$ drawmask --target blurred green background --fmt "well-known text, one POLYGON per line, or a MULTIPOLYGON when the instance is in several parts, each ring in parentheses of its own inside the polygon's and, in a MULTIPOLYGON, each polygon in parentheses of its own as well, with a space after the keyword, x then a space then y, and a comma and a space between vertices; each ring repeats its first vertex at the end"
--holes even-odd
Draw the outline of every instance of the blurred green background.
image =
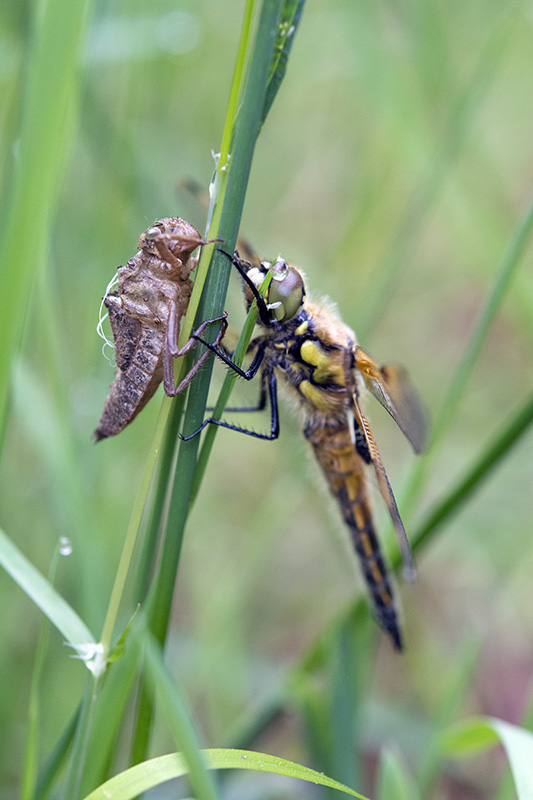
MULTIPOLYGON (((304 269, 312 297, 329 296, 376 360, 404 363, 433 415, 438 411, 475 319, 533 189, 533 6, 530 2, 415 0, 308 0, 283 85, 258 141, 241 229, 265 259, 282 255, 304 269)), ((51 232, 46 275, 32 295, 21 355, 14 370, 12 404, 0 474, 0 525, 45 575, 59 537, 69 536, 75 551, 59 566, 57 586, 98 636, 161 398, 159 394, 120 437, 94 445, 91 440, 113 374, 95 331, 100 301, 116 268, 135 253, 140 233, 159 217, 179 214, 204 231, 205 211, 178 183, 192 177, 207 189, 220 141, 243 8, 242 1, 112 0, 97 5, 83 61, 79 121, 51 232)), ((169 645, 170 662, 184 684, 208 746, 225 746, 238 721, 276 692, 298 660, 362 588, 337 512, 307 451, 299 418, 283 407, 281 440, 268 444, 221 430, 185 539, 169 645)), ((415 764, 459 662, 470 648, 479 649, 455 717, 481 712, 519 723, 529 700, 533 661, 532 542, 533 464, 530 433, 418 558, 418 581, 400 587, 407 650, 399 657, 376 630, 375 661, 364 692, 366 772, 357 790, 372 792, 376 752, 391 741, 415 764)), ((404 520, 408 532, 490 443, 533 389, 533 277, 530 248, 515 276, 413 515, 404 520)), ((25 725, 25 705, 42 615, 5 574, 1 574, 0 665, 1 772, 8 797, 15 796, 25 725)), ((28 41, 28 4, 10 0, 0 8, 0 112, 3 182, 9 179, 28 41)), ((54 742, 73 712, 85 678, 83 665, 72 660, 54 631, 46 664, 43 703, 44 741, 54 742)), ((502 765, 493 758, 452 765, 432 797, 491 798, 502 765)), ((415 462, 406 441, 376 404, 367 405, 398 502, 415 462)), ((264 751, 310 763, 298 716, 289 713, 255 744, 264 751)), ((296 796, 300 788, 248 777, 232 796, 296 796)), ((226 307, 238 330, 243 318, 238 281, 233 282, 226 307)), ((32 249, 32 220, 20 220, 21 247, 32 249)), ((172 749, 171 740, 163 726, 154 740, 154 754, 172 749)), ((254 387, 239 385, 235 399, 255 397, 254 387)), ((225 371, 215 366, 216 387, 225 371)))

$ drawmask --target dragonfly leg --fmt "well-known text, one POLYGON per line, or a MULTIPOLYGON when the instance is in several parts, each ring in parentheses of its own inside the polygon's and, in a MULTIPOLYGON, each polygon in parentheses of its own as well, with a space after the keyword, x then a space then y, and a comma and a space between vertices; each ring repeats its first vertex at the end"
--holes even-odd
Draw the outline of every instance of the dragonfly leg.
POLYGON ((217 250, 222 253, 231 260, 232 264, 237 270, 250 289, 256 301, 259 315, 262 322, 265 326, 270 326, 271 322, 266 302, 259 292, 257 287, 248 275, 248 269, 255 267, 253 263, 239 258, 237 251, 233 256, 220 248, 217 250), (244 264, 248 265, 245 268, 244 264))
POLYGON ((180 433, 180 438, 187 441, 199 434, 207 425, 212 424, 251 436, 252 437, 264 440, 273 440, 279 438, 279 417, 277 397, 277 384, 274 371, 271 367, 267 372, 267 378, 268 394, 271 412, 271 428, 270 433, 265 434, 250 430, 224 421, 211 418, 207 418, 199 428, 191 434, 183 437, 180 433))
MULTIPOLYGON (((239 412, 239 413, 263 411, 265 409, 267 400, 267 389, 265 380, 266 376, 266 371, 261 373, 261 384, 259 398, 257 404, 254 406, 230 407, 225 407, 225 412, 239 412)), ((213 410, 211 407, 206 410, 213 410)))
POLYGON ((231 358, 224 350, 219 347, 217 342, 210 343, 205 340, 195 332, 190 337, 196 339, 212 352, 230 368, 240 376, 246 380, 251 380, 255 377, 264 358, 266 347, 266 343, 262 342, 259 345, 256 353, 250 365, 247 370, 243 370, 239 365, 235 364, 231 358))
POLYGON ((198 359, 177 387, 175 386, 174 367, 174 358, 182 356, 188 352, 196 345, 198 341, 202 341, 199 335, 203 333, 208 325, 217 322, 221 323, 219 331, 214 341, 215 348, 219 346, 227 328, 226 311, 222 316, 207 320, 202 323, 197 330, 192 333, 191 337, 188 341, 182 348, 178 348, 171 344, 168 340, 165 342, 163 355, 163 380, 165 393, 171 397, 180 394, 191 382, 210 355, 210 351, 206 350, 198 359))

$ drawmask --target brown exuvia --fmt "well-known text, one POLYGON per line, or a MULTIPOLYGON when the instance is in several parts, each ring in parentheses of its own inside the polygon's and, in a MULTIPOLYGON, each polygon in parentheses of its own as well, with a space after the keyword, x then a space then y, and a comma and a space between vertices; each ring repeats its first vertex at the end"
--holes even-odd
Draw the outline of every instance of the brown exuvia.
POLYGON ((118 289, 106 295, 103 302, 107 309, 116 351, 117 372, 108 394, 100 421, 93 435, 96 441, 117 434, 132 421, 153 395, 162 381, 166 395, 175 396, 185 389, 210 354, 206 350, 176 388, 175 384, 173 360, 187 353, 197 342, 194 335, 201 335, 209 323, 219 321, 221 325, 215 343, 220 343, 226 329, 226 315, 204 322, 182 348, 177 347, 181 319, 187 310, 193 286, 190 276, 199 259, 191 255, 197 247, 206 243, 192 225, 180 218, 165 218, 157 222, 141 235, 137 254, 118 270, 118 289))

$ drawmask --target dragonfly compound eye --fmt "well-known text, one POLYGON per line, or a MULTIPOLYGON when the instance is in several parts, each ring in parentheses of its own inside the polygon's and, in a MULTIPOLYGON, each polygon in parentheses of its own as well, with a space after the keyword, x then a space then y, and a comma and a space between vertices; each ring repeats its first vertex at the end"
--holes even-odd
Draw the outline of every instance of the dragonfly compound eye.
POLYGON ((296 315, 301 308, 305 299, 305 288, 302 275, 297 269, 288 265, 283 259, 279 258, 272 267, 274 275, 268 291, 268 303, 272 308, 275 318, 280 322, 291 319, 296 315))

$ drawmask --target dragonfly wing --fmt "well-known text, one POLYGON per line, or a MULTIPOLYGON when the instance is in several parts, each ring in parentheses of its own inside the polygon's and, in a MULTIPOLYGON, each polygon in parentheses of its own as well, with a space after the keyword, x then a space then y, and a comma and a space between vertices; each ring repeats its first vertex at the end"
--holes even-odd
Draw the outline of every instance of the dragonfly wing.
POLYGON ((393 523, 404 565, 404 577, 409 580, 414 579, 415 573, 408 538, 398 510, 397 504, 376 443, 367 420, 361 408, 358 397, 354 393, 353 398, 353 409, 356 422, 364 434, 375 472, 380 492, 386 504, 393 523))
POLYGON ((417 392, 404 369, 396 365, 380 366, 364 349, 357 345, 354 349, 356 367, 362 375, 368 389, 393 418, 411 444, 415 453, 419 454, 425 451, 427 443, 428 426, 427 421, 427 415, 417 392))

